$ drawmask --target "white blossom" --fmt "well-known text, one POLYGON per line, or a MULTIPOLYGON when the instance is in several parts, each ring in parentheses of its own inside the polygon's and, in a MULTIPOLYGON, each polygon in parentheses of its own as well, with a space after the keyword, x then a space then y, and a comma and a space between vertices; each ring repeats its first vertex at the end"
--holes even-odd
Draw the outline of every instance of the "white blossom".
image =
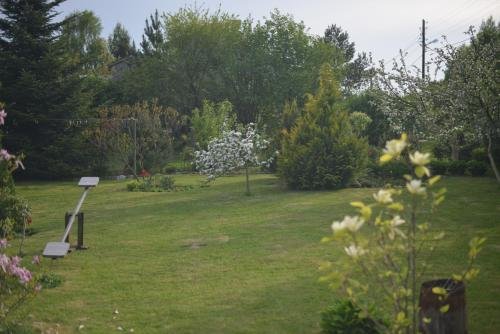
POLYGON ((333 232, 339 232, 346 229, 352 232, 355 232, 359 230, 364 223, 363 219, 357 216, 352 217, 350 216, 345 216, 342 222, 333 222, 331 226, 333 232))
POLYGON ((425 193, 426 190, 425 187, 422 187, 422 183, 421 180, 412 180, 406 184, 406 186, 409 192, 413 194, 420 195, 426 194, 425 193))
POLYGON ((362 248, 353 244, 352 243, 349 247, 345 247, 344 249, 347 255, 353 258, 356 258, 366 253, 366 251, 362 248))
POLYGON ((226 174, 244 167, 255 166, 269 165, 271 160, 260 160, 258 153, 267 147, 269 142, 261 137, 256 131, 254 124, 250 123, 243 132, 232 130, 223 131, 222 137, 211 140, 208 144, 207 150, 195 151, 195 163, 200 174, 206 175, 210 179, 226 174))
POLYGON ((418 151, 417 151, 413 153, 415 154, 411 154, 409 155, 411 162, 415 165, 420 166, 424 166, 430 162, 430 153, 421 153, 418 151))
POLYGON ((379 203, 384 204, 388 204, 393 202, 392 196, 392 192, 388 190, 380 189, 377 194, 373 194, 374 199, 379 203))

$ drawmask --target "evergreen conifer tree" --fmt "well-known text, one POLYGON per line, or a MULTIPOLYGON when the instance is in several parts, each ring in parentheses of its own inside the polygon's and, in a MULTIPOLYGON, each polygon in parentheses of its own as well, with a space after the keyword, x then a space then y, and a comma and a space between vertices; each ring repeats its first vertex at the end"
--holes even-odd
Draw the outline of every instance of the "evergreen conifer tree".
POLYGON ((65 22, 55 22, 56 8, 63 0, 0 0, 0 99, 4 101, 9 114, 5 129, 8 134, 5 138, 5 143, 12 151, 26 154, 25 164, 30 167, 23 172, 25 176, 44 178, 66 177, 78 173, 87 166, 82 162, 86 160, 81 138, 74 128, 68 128, 64 120, 83 116, 87 113, 91 99, 88 93, 83 91, 79 75, 68 67, 65 51, 58 39, 61 26, 65 22))
POLYGON ((296 189, 334 189, 348 186, 362 171, 367 161, 367 144, 366 139, 360 138, 354 133, 351 126, 348 112, 341 108, 341 95, 339 85, 330 66, 326 64, 321 68, 319 89, 315 95, 309 95, 306 103, 304 112, 298 119, 290 131, 285 131, 278 166, 280 173, 289 187, 296 189))

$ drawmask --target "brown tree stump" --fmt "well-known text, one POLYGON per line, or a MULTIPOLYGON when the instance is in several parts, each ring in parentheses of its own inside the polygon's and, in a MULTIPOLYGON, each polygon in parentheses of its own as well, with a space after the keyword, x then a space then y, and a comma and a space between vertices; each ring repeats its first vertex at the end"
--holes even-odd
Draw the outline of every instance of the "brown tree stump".
POLYGON ((421 287, 419 303, 419 331, 428 334, 467 334, 467 320, 466 311, 465 286, 463 282, 458 282, 451 279, 440 279, 431 281, 424 282, 421 287), (447 297, 440 300, 440 296, 432 292, 433 287, 440 287, 445 289, 448 293, 447 297), (448 311, 444 313, 439 310, 445 305, 449 305, 448 311), (429 323, 424 322, 424 318, 431 319, 429 323))

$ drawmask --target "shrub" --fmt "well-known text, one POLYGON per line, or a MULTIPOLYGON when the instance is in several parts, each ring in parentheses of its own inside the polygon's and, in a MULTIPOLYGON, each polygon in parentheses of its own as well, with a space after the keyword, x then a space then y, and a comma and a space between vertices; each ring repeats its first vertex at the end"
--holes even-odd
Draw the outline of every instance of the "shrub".
POLYGON ((170 176, 164 176, 160 178, 159 184, 159 188, 160 188, 163 190, 171 190, 175 189, 175 185, 174 178, 170 176))
POLYGON ((284 130, 281 155, 278 160, 278 171, 289 187, 296 189, 332 189, 346 187, 364 171, 368 158, 368 146, 366 140, 358 137, 352 131, 349 114, 340 107, 340 93, 338 84, 329 65, 324 65, 321 70, 320 77, 320 87, 316 94, 308 97, 304 114, 298 118, 295 125, 290 131, 284 130))
POLYGON ((27 202, 23 199, 11 193, 0 192, 0 238, 4 237, 9 238, 13 236, 13 232, 22 233, 26 230, 28 224, 31 223, 31 210, 27 202))
POLYGON ((41 284, 42 288, 54 288, 60 286, 62 283, 62 279, 59 275, 52 273, 45 273, 40 275, 38 279, 38 283, 41 284))
POLYGON ((484 162, 488 162, 488 158, 487 151, 484 147, 479 147, 472 150, 471 155, 472 159, 475 160, 484 162))
POLYGON ((322 312, 321 328, 323 333, 328 334, 339 334, 343 333, 356 334, 375 334, 382 333, 377 328, 376 322, 372 319, 367 317, 361 317, 361 310, 348 300, 341 300, 335 302, 333 306, 329 307, 326 311, 322 312))
POLYGON ((458 161, 450 161, 448 167, 448 171, 450 175, 461 176, 465 174, 466 169, 467 165, 466 161, 460 160, 456 160, 458 161))
POLYGON ((172 165, 168 164, 170 165, 165 166, 163 169, 163 173, 166 174, 172 174, 176 173, 177 169, 176 166, 172 165))
POLYGON ((128 182, 126 186, 128 191, 137 191, 139 187, 139 182, 138 180, 134 180, 130 182, 128 182))
POLYGON ((148 177, 140 178, 130 182, 126 186, 128 191, 139 192, 158 192, 174 190, 176 189, 173 176, 165 176, 159 177, 152 176, 148 177))
POLYGON ((432 160, 430 164, 430 168, 433 174, 438 175, 444 175, 448 174, 449 162, 446 160, 432 160))
POLYGON ((482 161, 471 160, 466 163, 466 171, 468 175, 475 176, 483 176, 486 172, 488 167, 486 163, 482 161))

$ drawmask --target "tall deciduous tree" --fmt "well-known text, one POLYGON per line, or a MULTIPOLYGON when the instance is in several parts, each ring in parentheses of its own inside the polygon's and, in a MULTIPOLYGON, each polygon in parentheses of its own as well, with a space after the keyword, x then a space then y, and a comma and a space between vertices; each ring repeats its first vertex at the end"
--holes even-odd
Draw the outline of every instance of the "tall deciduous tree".
POLYGON ((455 126, 465 129, 483 142, 487 148, 489 161, 497 179, 500 183, 500 175, 493 154, 494 145, 497 145, 500 137, 500 99, 498 91, 498 84, 500 80, 498 64, 500 60, 500 25, 490 18, 481 25, 478 33, 472 27, 469 32, 470 38, 470 46, 456 47, 448 43, 442 49, 438 50, 439 59, 447 65, 446 76, 443 84, 444 92, 439 96, 447 102, 442 111, 446 114, 446 118, 455 126))
POLYGON ((82 70, 86 74, 106 74, 108 71, 108 65, 113 59, 108 49, 106 40, 101 37, 102 26, 99 18, 95 16, 93 12, 89 11, 75 12, 68 16, 62 26, 61 37, 59 41, 66 50, 70 61, 82 70))

